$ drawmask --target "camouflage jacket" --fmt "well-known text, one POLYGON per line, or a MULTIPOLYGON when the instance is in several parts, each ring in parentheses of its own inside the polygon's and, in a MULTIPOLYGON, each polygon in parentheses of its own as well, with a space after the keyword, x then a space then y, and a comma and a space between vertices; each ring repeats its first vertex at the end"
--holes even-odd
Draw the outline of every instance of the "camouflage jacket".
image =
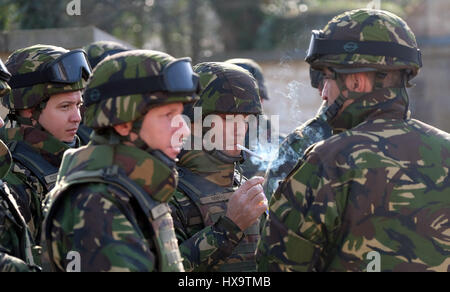
POLYGON ((319 112, 315 118, 309 120, 297 128, 291 133, 286 138, 281 144, 279 148, 277 157, 270 162, 265 174, 264 191, 269 200, 277 188, 280 181, 284 179, 292 170, 296 165, 298 160, 302 158, 307 148, 313 144, 326 139, 332 135, 332 130, 328 123, 324 112, 319 112))
POLYGON ((58 178, 57 184, 48 197, 44 210, 46 217, 44 222, 43 233, 45 243, 43 260, 47 265, 48 261, 56 271, 66 271, 70 262, 66 258, 70 252, 78 252, 80 256, 79 270, 84 272, 91 271, 167 271, 166 267, 162 267, 163 256, 168 256, 172 271, 183 271, 181 260, 168 205, 160 204, 169 201, 175 190, 177 179, 175 165, 171 168, 159 159, 136 147, 123 144, 108 144, 110 140, 94 135, 91 144, 75 150, 70 150, 65 154, 58 178), (98 172, 103 179, 79 181, 86 172, 98 172), (124 176, 133 186, 126 189, 111 181, 124 176), (140 208, 142 200, 150 206, 155 203, 157 208, 146 211, 140 208), (157 226, 149 224, 148 216, 153 216, 157 226), (116 169, 115 173, 103 170, 110 167, 116 169), (162 246, 163 250, 157 249, 162 246))
POLYGON ((405 89, 383 89, 366 95, 346 108, 335 122, 334 127, 349 129, 315 145, 308 150, 304 158, 281 184, 270 201, 270 216, 264 227, 257 254, 260 271, 363 271, 377 267, 381 271, 450 271, 450 240, 449 236, 450 208, 450 135, 433 127, 408 117, 408 97, 405 89))
MULTIPOLYGON (((34 264, 34 260, 32 254, 32 242, 30 233, 23 217, 20 212, 15 200, 6 184, 0 180, 0 272, 26 272, 31 271, 34 264)), ((12 162, 10 154, 5 144, 0 141, 0 156, 3 157, 0 166, 0 178, 3 178, 9 170, 12 162)))
MULTIPOLYGON (((235 165, 231 163, 225 163, 205 152, 193 150, 188 152, 182 156, 178 165, 180 177, 179 186, 171 202, 172 214, 174 221, 176 233, 179 243, 184 265, 186 271, 219 271, 227 264, 240 243, 249 239, 252 235, 247 235, 233 222, 224 215, 230 195, 240 186, 240 182, 235 175, 235 165), (192 193, 195 188, 201 194, 192 193)), ((251 269, 256 270, 254 255, 255 246, 252 253, 253 266, 251 269)), ((248 261, 236 256, 235 263, 248 261)), ((249 267, 243 267, 242 271, 249 267)))
POLYGON ((0 137, 11 150, 13 158, 13 164, 10 171, 4 180, 12 190, 20 210, 26 221, 35 242, 38 243, 40 239, 40 231, 43 218, 41 208, 44 198, 54 185, 56 179, 56 175, 64 153, 70 146, 58 140, 47 132, 35 127, 21 127, 19 128, 5 128, 1 129, 0 137), (36 166, 46 174, 41 177, 37 176, 36 166), (22 150, 26 150, 26 153, 21 153, 22 150), (28 164, 26 161, 32 161, 28 164))

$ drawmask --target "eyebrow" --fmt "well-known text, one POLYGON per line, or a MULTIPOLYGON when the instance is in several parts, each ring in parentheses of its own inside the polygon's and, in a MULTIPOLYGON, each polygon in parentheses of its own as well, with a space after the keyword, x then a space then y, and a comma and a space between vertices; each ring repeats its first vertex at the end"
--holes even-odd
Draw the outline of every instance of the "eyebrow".
POLYGON ((70 104, 76 104, 83 103, 83 101, 81 100, 79 101, 62 101, 57 105, 70 104))

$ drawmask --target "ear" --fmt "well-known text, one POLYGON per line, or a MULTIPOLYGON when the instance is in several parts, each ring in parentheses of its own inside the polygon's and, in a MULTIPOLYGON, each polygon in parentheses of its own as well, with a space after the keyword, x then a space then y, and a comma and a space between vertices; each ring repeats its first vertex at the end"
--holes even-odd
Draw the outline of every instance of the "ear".
POLYGON ((346 81, 346 85, 349 89, 350 91, 359 92, 371 92, 373 88, 373 85, 367 73, 363 72, 359 73, 355 73, 347 75, 346 81))
POLYGON ((113 126, 113 127, 118 134, 122 136, 128 136, 130 134, 132 127, 132 122, 129 122, 125 123, 113 126))
POLYGON ((20 116, 26 118, 32 118, 33 109, 23 109, 25 110, 20 110, 19 113, 20 116))

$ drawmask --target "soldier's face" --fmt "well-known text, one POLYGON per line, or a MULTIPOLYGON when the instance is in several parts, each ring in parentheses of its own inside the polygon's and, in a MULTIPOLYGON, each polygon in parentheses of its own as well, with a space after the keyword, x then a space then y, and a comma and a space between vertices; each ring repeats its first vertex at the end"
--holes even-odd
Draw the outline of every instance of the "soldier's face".
POLYGON ((72 92, 57 94, 51 96, 41 114, 39 118, 39 123, 57 139, 63 142, 72 142, 75 136, 81 121, 80 109, 82 102, 81 90, 72 92))
POLYGON ((237 144, 244 145, 245 143, 245 136, 248 129, 248 125, 245 121, 246 115, 231 115, 221 114, 217 115, 222 119, 223 131, 223 152, 231 156, 240 156, 241 150, 236 146, 237 144))
POLYGON ((182 138, 190 136, 190 130, 181 115, 183 111, 183 103, 175 103, 161 106, 152 109, 146 114, 139 134, 141 139, 150 147, 153 149, 161 151, 174 160, 180 152, 183 146, 182 138))

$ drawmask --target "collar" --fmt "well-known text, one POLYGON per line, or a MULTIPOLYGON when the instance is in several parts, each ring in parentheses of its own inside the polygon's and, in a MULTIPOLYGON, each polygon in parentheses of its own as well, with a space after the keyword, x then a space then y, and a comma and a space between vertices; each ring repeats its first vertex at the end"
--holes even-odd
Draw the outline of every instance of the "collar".
POLYGON ((188 169, 192 172, 199 175, 205 179, 219 186, 224 187, 232 187, 234 182, 235 163, 231 161, 227 162, 217 158, 209 153, 204 151, 192 150, 183 153, 180 159, 179 164, 180 167, 184 167, 188 169))
POLYGON ((165 161, 156 155, 151 154, 132 145, 126 145, 114 139, 114 135, 100 135, 96 133, 92 136, 92 142, 84 147, 73 150, 69 150, 65 156, 60 172, 60 177, 82 170, 91 171, 98 170, 112 165, 116 165, 123 170, 127 176, 137 184, 154 199, 161 202, 168 202, 172 197, 177 185, 177 174, 175 164, 170 164, 165 161))
MULTIPOLYGON (((43 130, 39 127, 20 127, 14 128, 3 129, 4 133, 3 134, 6 144, 13 141, 24 142, 29 146, 41 154, 44 159, 56 167, 60 166, 64 152, 71 148, 65 143, 60 141, 48 132, 43 130)), ((78 147, 79 143, 78 141, 78 137, 76 137, 77 141, 75 147, 78 147)))
POLYGON ((366 94, 360 95, 353 95, 351 93, 347 99, 353 99, 354 101, 337 116, 329 122, 335 133, 341 132, 355 127, 365 121, 377 119, 408 119, 409 98, 406 89, 407 88, 382 88, 366 94))

